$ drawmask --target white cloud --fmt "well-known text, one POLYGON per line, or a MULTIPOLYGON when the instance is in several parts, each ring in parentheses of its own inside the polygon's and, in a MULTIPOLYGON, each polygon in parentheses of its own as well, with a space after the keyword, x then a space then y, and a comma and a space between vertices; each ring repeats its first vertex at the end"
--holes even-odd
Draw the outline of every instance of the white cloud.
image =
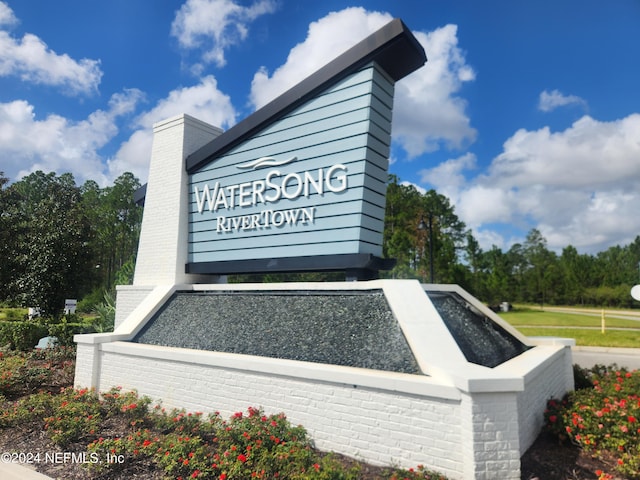
MULTIPOLYGON (((428 61, 426 65, 398 83, 396 87, 393 130, 393 139, 412 157, 439 149, 442 143, 449 148, 459 148, 473 141, 476 135, 465 112, 466 103, 459 97, 455 96, 465 82, 475 79, 474 70, 466 64, 463 53, 457 46, 457 26, 448 25, 428 33, 413 32, 427 52, 428 61)), ((263 67, 255 74, 252 82, 251 101, 256 108, 260 108, 361 40, 393 19, 389 13, 370 12, 361 7, 353 7, 329 14, 323 18, 310 24, 306 39, 291 50, 286 61, 271 74, 263 67)))
MULTIPOLYGON (((0 30, 0 76, 16 76, 25 82, 60 87, 64 93, 72 95, 83 94, 88 94, 96 92, 102 76, 99 61, 88 59, 75 60, 66 54, 60 55, 53 51, 37 36, 27 33, 20 39, 13 38, 6 30, 0 30)), ((4 3, 0 3, 0 25, 9 25, 18 22, 10 8, 4 3)))
POLYGON ((514 185, 523 186, 536 184, 559 187, 584 188, 592 191, 603 188, 629 188, 637 182, 640 169, 638 165, 640 150, 640 114, 634 114, 620 120, 608 122, 598 121, 588 116, 584 116, 564 131, 552 133, 548 127, 533 131, 520 129, 504 143, 503 151, 492 163, 489 175, 492 180, 502 185, 514 185))
POLYGON ((4 2, 0 2, 0 26, 4 25, 9 26, 16 24, 18 21, 13 12, 11 8, 4 2))
POLYGON ((177 13, 171 27, 171 35, 176 37, 180 46, 185 50, 204 49, 202 60, 205 64, 212 63, 220 67, 225 65, 225 49, 246 39, 248 31, 248 24, 264 14, 272 13, 276 7, 276 2, 272 0, 258 0, 249 6, 244 6, 232 0, 187 0, 177 13))
POLYGON ((544 112, 550 112, 559 107, 571 105, 577 105, 586 108, 587 104, 585 100, 575 95, 565 95, 556 89, 551 92, 545 91, 541 92, 539 98, 538 109, 544 112))
POLYGON ((481 248, 486 251, 490 250, 494 246, 504 251, 509 249, 510 245, 508 241, 500 234, 492 230, 488 229, 477 229, 472 232, 474 237, 478 242, 481 248))
POLYGON ((104 184, 106 178, 103 174, 103 165, 98 151, 118 133, 117 118, 132 111, 141 97, 141 92, 133 89, 112 96, 107 110, 97 110, 82 121, 74 122, 57 115, 50 115, 41 120, 36 118, 35 108, 23 99, 0 104, 0 157, 4 158, 3 169, 8 177, 14 180, 37 170, 52 171, 59 173, 72 172, 79 183, 89 178, 104 184), (29 165, 28 170, 23 167, 29 165))
POLYGON ((459 197, 456 203, 456 211, 460 217, 471 228, 477 228, 481 225, 488 223, 502 222, 506 223, 512 221, 513 211, 513 192, 481 185, 473 185, 459 193, 459 197))
POLYGON ((613 244, 625 244, 633 240, 640 230, 640 217, 637 213, 640 195, 640 114, 632 114, 616 121, 604 122, 585 116, 563 131, 553 132, 547 127, 534 131, 520 129, 504 143, 503 152, 494 159, 486 174, 479 175, 461 186, 456 176, 468 165, 463 161, 448 163, 430 170, 424 180, 429 180, 437 190, 450 188, 452 200, 461 219, 475 229, 483 224, 500 223, 510 225, 519 221, 518 227, 530 229, 532 224, 546 237, 550 248, 558 250, 570 244, 584 251, 597 252, 613 244), (449 171, 449 176, 436 174, 449 171), (447 178, 457 180, 452 183, 447 178))
POLYGON ((466 183, 466 179, 462 172, 468 170, 472 170, 476 168, 476 157, 473 153, 469 152, 455 159, 450 159, 430 169, 424 169, 419 172, 421 178, 421 182, 439 186, 439 188, 444 188, 449 190, 453 187, 458 188, 466 183))
POLYGON ((57 115, 51 115, 41 120, 37 119, 34 106, 23 100, 0 104, 0 158, 6 158, 1 168, 10 179, 16 180, 36 170, 52 171, 59 173, 72 172, 79 183, 90 178, 101 184, 107 184, 126 171, 131 172, 144 182, 147 176, 151 150, 153 123, 184 113, 225 129, 235 124, 236 113, 228 96, 219 91, 214 77, 208 75, 197 85, 172 91, 151 109, 137 116, 132 125, 134 132, 123 142, 115 155, 106 160, 99 151, 119 134, 118 123, 121 117, 131 114, 136 110, 144 96, 139 90, 130 89, 112 96, 107 109, 94 111, 84 120, 75 122, 57 115))
POLYGON ((224 94, 218 89, 216 79, 212 76, 206 76, 197 85, 173 90, 152 109, 139 115, 134 124, 137 129, 122 145, 114 157, 108 161, 108 168, 109 176, 114 178, 127 171, 131 172, 135 175, 144 183, 147 177, 151 151, 153 124, 171 117, 184 113, 215 126, 226 129, 235 123, 237 114, 228 96, 224 94))
POLYGON ((473 142, 476 137, 476 130, 470 126, 470 120, 465 111, 466 102, 456 95, 464 83, 475 79, 475 74, 472 68, 466 64, 463 53, 457 45, 457 26, 448 25, 428 33, 413 32, 425 49, 428 60, 427 64, 404 79, 396 85, 396 96, 394 110, 393 137, 406 151, 410 157, 415 157, 427 152, 438 150, 442 145, 450 149, 460 149, 473 142))
POLYGON ((264 66, 254 75, 251 92, 251 101, 257 110, 313 73, 387 23, 393 19, 388 13, 368 12, 363 7, 351 7, 338 12, 333 12, 309 25, 306 39, 291 49, 286 62, 275 70, 271 76, 264 66))
POLYGON ((236 113, 229 96, 221 92, 218 88, 216 78, 210 75, 201 79, 200 83, 194 86, 181 88, 171 91, 165 99, 160 100, 154 108, 140 115, 136 121, 137 126, 151 128, 157 122, 182 113, 188 114, 213 125, 223 128, 227 128, 235 123, 236 113))

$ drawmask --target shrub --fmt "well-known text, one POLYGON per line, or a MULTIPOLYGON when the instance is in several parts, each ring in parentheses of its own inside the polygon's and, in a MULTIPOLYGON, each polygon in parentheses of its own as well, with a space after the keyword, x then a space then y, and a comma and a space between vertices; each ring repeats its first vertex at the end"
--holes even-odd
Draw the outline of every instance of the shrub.
POLYGON ((8 346, 12 349, 24 351, 30 350, 34 348, 40 338, 47 336, 48 332, 47 327, 33 322, 23 321, 0 321, 0 346, 8 346))
POLYGON ((91 292, 78 301, 77 305, 76 312, 81 313, 91 313, 97 305, 103 301, 104 291, 102 288, 96 288, 91 292))
POLYGON ((44 418, 44 427, 49 437, 57 446, 64 447, 87 435, 95 433, 99 426, 101 417, 98 396, 94 390, 84 389, 77 390, 69 388, 56 397, 55 410, 51 416, 44 418))
POLYGON ((58 324, 52 324, 48 326, 48 335, 56 337, 59 345, 68 347, 74 345, 73 337, 77 334, 92 333, 95 331, 92 326, 81 323, 68 323, 64 321, 58 324))
POLYGON ((4 321, 23 321, 27 314, 27 310, 22 308, 3 308, 0 312, 0 318, 4 321))
POLYGON ((113 331, 114 329, 116 313, 116 300, 114 295, 109 292, 105 292, 103 297, 104 301, 95 305, 93 312, 96 316, 93 322, 93 326, 96 332, 101 333, 113 331))
POLYGON ((591 379, 593 387, 575 391, 562 400, 550 400, 545 415, 547 429, 562 439, 567 438, 598 457, 606 452, 616 458, 616 470, 630 478, 640 478, 640 371, 628 371, 624 369, 602 369, 596 369, 591 379))
POLYGON ((37 421, 45 417, 52 415, 54 411, 55 397, 45 391, 39 393, 30 395, 21 399, 2 411, 0 418, 0 428, 4 428, 18 425, 22 425, 26 423, 37 421))
POLYGON ((40 350, 35 350, 29 353, 19 352, 0 352, 0 394, 9 397, 14 397, 47 387, 52 388, 69 384, 73 380, 74 368, 75 349, 68 347, 57 347, 52 349, 40 350))
POLYGON ((151 402, 151 398, 147 396, 139 397, 136 391, 122 393, 120 387, 115 387, 107 392, 102 394, 102 407, 107 416, 114 416, 119 414, 128 419, 131 426, 143 423, 148 413, 148 406, 151 402))

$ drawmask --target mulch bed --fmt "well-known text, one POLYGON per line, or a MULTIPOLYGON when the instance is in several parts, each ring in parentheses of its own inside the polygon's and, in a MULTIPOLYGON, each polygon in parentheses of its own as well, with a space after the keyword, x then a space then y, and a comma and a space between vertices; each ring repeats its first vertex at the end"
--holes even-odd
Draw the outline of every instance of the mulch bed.
POLYGON ((521 480, 528 480, 597 480, 596 470, 611 474, 614 478, 619 479, 614 470, 615 460, 600 459, 596 458, 591 454, 568 442, 560 443, 558 439, 547 433, 542 432, 533 444, 521 459, 521 480))

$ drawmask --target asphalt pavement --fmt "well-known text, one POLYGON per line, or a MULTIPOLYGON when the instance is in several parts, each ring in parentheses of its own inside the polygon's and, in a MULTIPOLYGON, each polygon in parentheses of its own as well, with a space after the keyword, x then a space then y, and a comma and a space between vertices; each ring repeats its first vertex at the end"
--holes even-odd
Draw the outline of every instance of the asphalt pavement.
POLYGON ((585 368, 590 368, 597 364, 609 366, 615 364, 619 367, 623 367, 630 370, 640 369, 640 349, 634 348, 622 348, 592 347, 578 346, 572 348, 573 363, 585 368))

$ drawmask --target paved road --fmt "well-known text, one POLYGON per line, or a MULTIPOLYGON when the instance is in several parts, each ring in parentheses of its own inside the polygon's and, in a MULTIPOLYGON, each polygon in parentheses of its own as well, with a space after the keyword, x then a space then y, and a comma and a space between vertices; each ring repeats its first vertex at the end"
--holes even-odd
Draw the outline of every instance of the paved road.
MULTIPOLYGON (((604 365, 610 365, 614 364, 631 370, 636 369, 640 369, 640 348, 627 348, 593 347, 578 346, 572 348, 573 362, 584 368, 590 368, 597 364, 604 365)), ((548 307, 544 306, 544 311, 551 311, 600 317, 602 314, 602 309, 596 309, 565 307, 548 307)), ((605 318, 616 318, 636 321, 640 322, 640 311, 636 310, 609 310, 605 309, 605 318)), ((577 329, 598 330, 602 327, 572 326, 544 326, 544 328, 566 328, 577 329)), ((638 331, 638 328, 613 327, 607 327, 607 330, 638 331)), ((542 326, 536 325, 530 327, 539 328, 542 326)), ((524 325, 518 325, 516 328, 522 327, 524 325)))
POLYGON ((597 364, 606 365, 616 364, 620 367, 624 367, 631 370, 640 369, 640 349, 624 348, 592 347, 587 347, 580 346, 576 347, 572 347, 573 362, 584 368, 590 368, 597 364))

